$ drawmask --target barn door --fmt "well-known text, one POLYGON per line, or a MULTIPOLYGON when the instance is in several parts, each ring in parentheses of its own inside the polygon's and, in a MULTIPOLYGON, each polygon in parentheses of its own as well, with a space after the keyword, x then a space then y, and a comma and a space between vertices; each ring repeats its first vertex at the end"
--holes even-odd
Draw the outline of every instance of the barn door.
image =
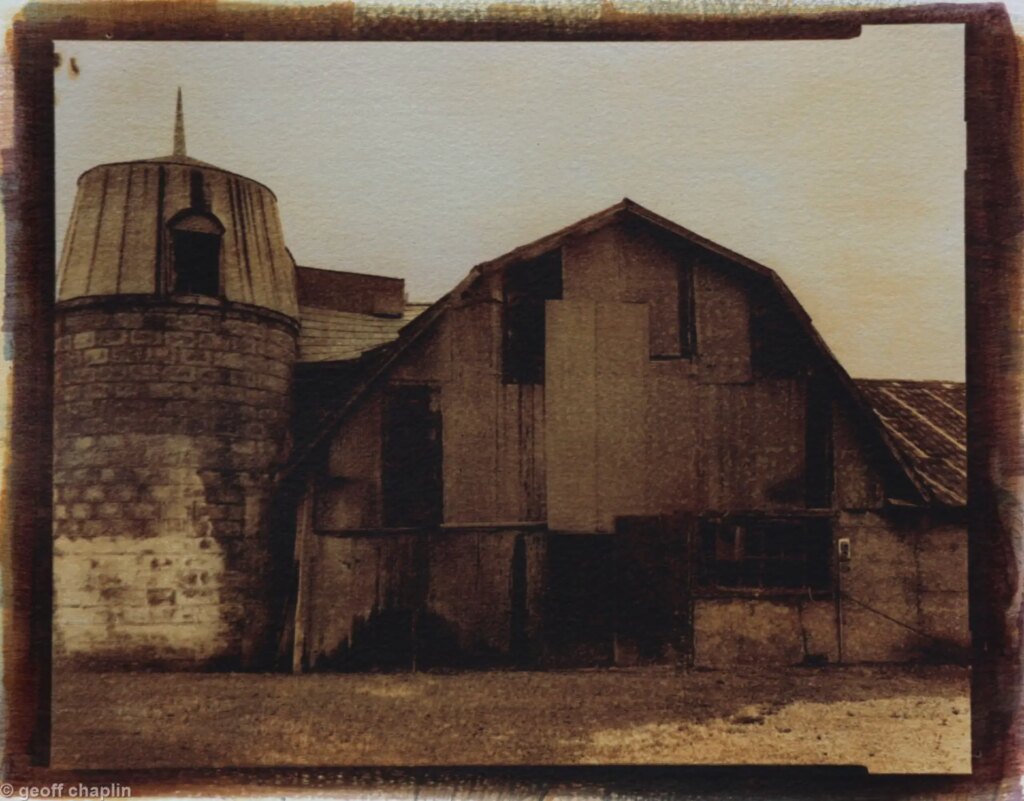
POLYGON ((616 554, 615 665, 633 665, 663 663, 690 665, 692 650, 691 562, 693 521, 689 516, 673 515, 652 517, 625 517, 617 519, 616 554))
POLYGON ((387 389, 384 400, 382 462, 383 523, 385 527, 431 527, 441 524, 443 512, 442 423, 438 391, 429 385, 393 385, 387 389))
POLYGON ((615 590, 614 537, 610 535, 551 534, 547 539, 544 606, 544 661, 548 666, 562 668, 607 666, 613 664, 614 646, 614 594, 615 590))

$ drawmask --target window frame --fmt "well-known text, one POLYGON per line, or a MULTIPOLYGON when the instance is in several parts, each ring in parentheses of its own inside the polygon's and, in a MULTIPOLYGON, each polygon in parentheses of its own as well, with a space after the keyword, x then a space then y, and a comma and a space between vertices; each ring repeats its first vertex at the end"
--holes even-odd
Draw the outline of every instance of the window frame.
POLYGON ((170 218, 165 225, 166 238, 165 259, 163 270, 162 294, 169 296, 186 297, 191 296, 224 299, 223 264, 223 240, 225 229, 222 223, 212 214, 199 208, 191 207, 182 210, 170 218), (199 292, 186 292, 178 290, 179 274, 177 267, 178 245, 177 239, 180 234, 188 234, 216 238, 216 289, 215 293, 199 292), (194 228, 188 228, 184 225, 194 219, 202 224, 194 228))
POLYGON ((694 545, 694 555, 696 566, 694 587, 695 597, 716 598, 736 597, 755 598, 793 598, 828 599, 834 597, 836 586, 835 548, 832 515, 772 514, 748 514, 709 515, 699 518, 694 545), (789 530, 788 535, 799 539, 816 537, 821 538, 815 547, 804 548, 801 559, 787 557, 784 546, 774 554, 764 542, 772 527, 789 530), (766 582, 767 565, 804 564, 803 578, 799 585, 788 585, 766 582), (716 555, 722 533, 731 532, 733 553, 742 549, 733 559, 719 559, 716 555), (736 584, 722 583, 717 573, 721 562, 735 563, 738 577, 736 584), (822 561, 815 569, 821 573, 816 582, 808 576, 808 566, 813 558, 822 561), (756 570, 759 577, 758 583, 744 583, 744 575, 756 570), (748 538, 755 533, 761 542, 749 551, 748 538), (712 539, 714 547, 709 547, 708 539, 712 539))

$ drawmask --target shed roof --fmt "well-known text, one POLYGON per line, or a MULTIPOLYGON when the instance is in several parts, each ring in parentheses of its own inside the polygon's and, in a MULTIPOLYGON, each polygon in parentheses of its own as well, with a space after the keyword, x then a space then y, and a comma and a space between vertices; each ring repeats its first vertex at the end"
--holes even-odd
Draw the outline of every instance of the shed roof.
POLYGON ((896 446, 902 453, 919 480, 927 486, 937 503, 946 506, 963 506, 967 504, 966 388, 964 383, 936 381, 879 380, 857 379, 856 384, 869 402, 896 446))
POLYGON ((371 315, 399 317, 403 314, 406 304, 404 279, 356 272, 296 265, 296 281, 299 306, 371 315))
POLYGON ((298 346, 300 362, 314 362, 337 361, 356 359, 369 350, 395 340, 403 327, 430 306, 424 303, 409 303, 401 316, 389 317, 308 306, 300 306, 299 313, 301 324, 298 346))

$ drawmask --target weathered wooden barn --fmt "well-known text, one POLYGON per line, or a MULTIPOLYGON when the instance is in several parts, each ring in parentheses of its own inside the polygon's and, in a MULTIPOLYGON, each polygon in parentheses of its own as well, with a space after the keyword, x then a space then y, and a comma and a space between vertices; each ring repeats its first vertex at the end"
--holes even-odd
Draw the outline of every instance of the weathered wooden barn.
POLYGON ((809 318, 775 273, 628 200, 481 266, 435 304, 408 304, 402 280, 298 266, 285 247, 272 191, 258 183, 186 156, 181 122, 173 156, 93 168, 82 176, 60 268, 55 392, 55 659, 68 666, 367 670, 454 667, 726 666, 741 663, 822 663, 956 658, 967 642, 964 388, 957 383, 851 380, 817 334, 809 318))
MULTIPOLYGON (((473 665, 582 666, 666 663, 706 665, 897 660, 949 656, 966 643, 965 424, 963 386, 936 382, 852 382, 816 333, 805 313, 774 272, 626 201, 475 269, 454 290, 402 328, 397 340, 339 364, 323 342, 342 309, 321 308, 299 341, 326 358, 298 365, 299 386, 333 386, 328 397, 300 391, 296 399, 303 424, 289 472, 306 483, 296 536, 297 600, 293 641, 296 667, 354 669, 473 665), (352 370, 331 385, 343 363, 352 370)), ((337 326, 336 345, 350 340, 337 326)))

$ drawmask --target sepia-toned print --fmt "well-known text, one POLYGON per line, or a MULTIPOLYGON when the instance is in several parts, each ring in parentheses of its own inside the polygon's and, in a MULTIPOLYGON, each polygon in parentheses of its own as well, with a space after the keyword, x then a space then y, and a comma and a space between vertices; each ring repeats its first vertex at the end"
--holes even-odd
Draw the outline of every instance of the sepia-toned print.
POLYGON ((967 416, 963 349, 962 26, 904 28, 845 42, 599 44, 275 44, 59 43, 57 77, 58 236, 53 463, 53 766, 90 769, 287 766, 682 764, 859 765, 874 773, 969 773, 971 764, 967 568, 967 416), (662 77, 673 58, 684 59, 672 79, 604 90, 602 78, 623 65, 662 77), (307 54, 334 69, 309 89, 283 67, 307 54), (815 75, 781 66, 801 53, 836 62, 815 75), (338 122, 395 136, 330 140, 338 122), (222 88, 192 78, 219 64, 233 71, 222 88), (140 105, 139 121, 115 119, 127 96, 140 105), (923 53, 955 63, 941 75, 923 53))

